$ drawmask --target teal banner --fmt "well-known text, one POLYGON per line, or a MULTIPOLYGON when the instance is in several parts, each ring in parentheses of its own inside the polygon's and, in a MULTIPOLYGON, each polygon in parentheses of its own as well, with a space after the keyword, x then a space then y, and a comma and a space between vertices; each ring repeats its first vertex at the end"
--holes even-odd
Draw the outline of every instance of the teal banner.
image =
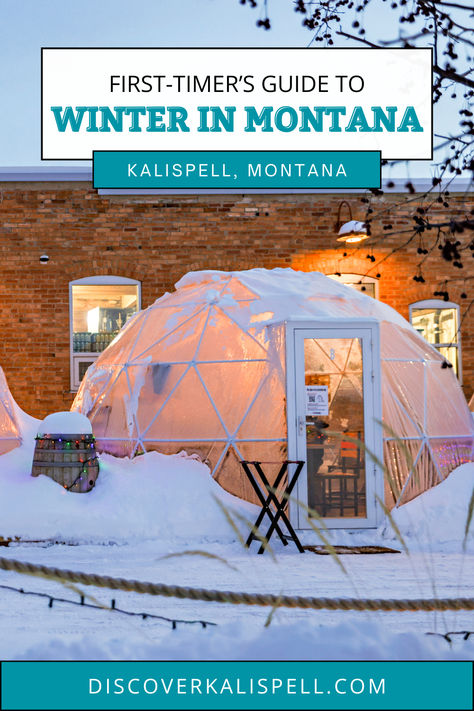
POLYGON ((93 181, 95 189, 232 189, 237 190, 260 189, 350 189, 381 188, 380 151, 93 151, 93 181))
POLYGON ((2 664, 1 708, 5 710, 68 709, 378 709, 472 709, 472 662, 268 662, 201 662, 197 661, 149 662, 108 662, 6 662, 2 664))

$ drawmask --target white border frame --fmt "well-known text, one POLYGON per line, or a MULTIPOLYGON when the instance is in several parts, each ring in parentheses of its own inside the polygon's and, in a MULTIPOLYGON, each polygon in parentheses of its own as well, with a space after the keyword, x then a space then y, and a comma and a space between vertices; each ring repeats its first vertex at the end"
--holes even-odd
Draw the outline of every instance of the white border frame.
POLYGON ((73 286, 82 285, 134 285, 138 287, 138 313, 141 309, 141 281, 130 278, 112 275, 95 275, 97 276, 84 277, 69 282, 69 339, 70 361, 70 393, 77 393, 80 383, 77 383, 76 374, 76 360, 80 360, 95 361, 101 353, 89 352, 74 353, 73 348, 73 316, 72 293, 73 286))
MULTIPOLYGON (((383 443, 380 348, 379 325, 375 319, 348 319, 336 322, 330 318, 326 320, 293 322, 286 323, 287 412, 288 456, 290 460, 298 459, 298 453, 302 446, 298 432, 298 410, 297 399, 298 353, 297 338, 301 333, 301 338, 308 337, 361 337, 363 341, 363 358, 367 360, 370 355, 371 367, 363 370, 365 436, 366 445, 379 462, 383 462, 383 443)), ((367 496, 368 517, 364 519, 354 518, 342 518, 325 519, 326 525, 330 528, 351 530, 365 528, 376 528, 383 520, 383 512, 375 497, 384 500, 384 477, 382 468, 371 458, 366 456, 366 482, 372 503, 367 496)), ((299 479, 295 498, 307 504, 307 471, 305 465, 299 479)), ((299 530, 303 530, 299 507, 296 501, 290 501, 290 520, 294 521, 299 530)))
POLYGON ((457 313, 457 343, 428 344, 431 346, 439 353, 439 348, 446 347, 456 347, 458 350, 458 370, 457 377, 461 386, 463 382, 463 379, 461 333, 461 314, 460 305, 450 301, 446 301, 439 299, 426 299, 409 304, 409 319, 410 325, 414 328, 412 321, 412 309, 427 309, 431 308, 436 309, 455 309, 457 313))

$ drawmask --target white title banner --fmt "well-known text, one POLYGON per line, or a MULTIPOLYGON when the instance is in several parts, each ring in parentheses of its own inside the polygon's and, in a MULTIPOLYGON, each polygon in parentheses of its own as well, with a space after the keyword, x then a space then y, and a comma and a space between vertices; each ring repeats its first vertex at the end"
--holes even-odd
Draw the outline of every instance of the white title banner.
POLYGON ((92 150, 176 150, 251 151, 270 150, 381 151, 383 159, 430 159, 432 155, 432 61, 430 49, 194 49, 43 48, 42 53, 42 159, 92 160, 92 150))

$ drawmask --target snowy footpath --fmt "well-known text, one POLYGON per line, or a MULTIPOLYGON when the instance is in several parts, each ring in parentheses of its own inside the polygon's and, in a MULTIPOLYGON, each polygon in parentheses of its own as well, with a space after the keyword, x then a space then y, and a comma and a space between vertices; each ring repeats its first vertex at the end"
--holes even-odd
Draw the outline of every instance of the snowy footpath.
MULTIPOLYGON (((103 455, 97 487, 87 495, 67 492, 46 477, 30 477, 32 449, 24 445, 0 457, 0 535, 6 538, 18 537, 23 542, 0 548, 0 556, 53 566, 139 580, 214 589, 307 596, 389 598, 473 597, 474 586, 474 551, 472 532, 463 546, 468 508, 474 481, 474 464, 460 466, 447 480, 397 511, 394 516, 410 553, 340 556, 345 571, 329 556, 298 554, 292 543, 285 548, 272 538, 273 556, 245 550, 221 509, 239 513, 239 527, 244 532, 242 517, 254 519, 255 508, 229 495, 218 486, 204 465, 190 458, 149 453, 130 461, 103 455)), ((454 631, 474 631, 474 612, 423 613, 388 613, 312 611, 276 609, 269 620, 270 609, 156 597, 91 588, 73 589, 60 584, 0 571, 0 584, 78 601, 81 591, 88 601, 109 608, 113 597, 118 608, 181 620, 205 620, 216 626, 176 624, 150 618, 129 617, 107 609, 90 609, 54 601, 50 608, 49 598, 33 597, 0 587, 0 659, 470 659, 474 657, 474 633, 466 642, 457 635, 451 645, 440 635, 454 631)), ((375 531, 356 534, 340 533, 332 541, 341 544, 377 544, 402 549, 389 524, 375 531)), ((306 543, 319 543, 308 532, 303 538, 306 543)))

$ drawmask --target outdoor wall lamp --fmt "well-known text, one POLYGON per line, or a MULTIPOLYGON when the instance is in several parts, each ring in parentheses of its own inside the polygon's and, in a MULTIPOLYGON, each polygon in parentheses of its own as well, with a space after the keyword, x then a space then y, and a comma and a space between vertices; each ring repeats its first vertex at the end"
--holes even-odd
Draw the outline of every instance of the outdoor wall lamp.
POLYGON ((368 238, 366 223, 352 219, 352 213, 350 205, 346 200, 340 202, 338 209, 337 219, 334 228, 336 233, 338 234, 337 241, 349 244, 354 243, 358 243, 368 238), (344 223, 341 221, 341 210, 344 205, 348 207, 350 220, 344 223))

